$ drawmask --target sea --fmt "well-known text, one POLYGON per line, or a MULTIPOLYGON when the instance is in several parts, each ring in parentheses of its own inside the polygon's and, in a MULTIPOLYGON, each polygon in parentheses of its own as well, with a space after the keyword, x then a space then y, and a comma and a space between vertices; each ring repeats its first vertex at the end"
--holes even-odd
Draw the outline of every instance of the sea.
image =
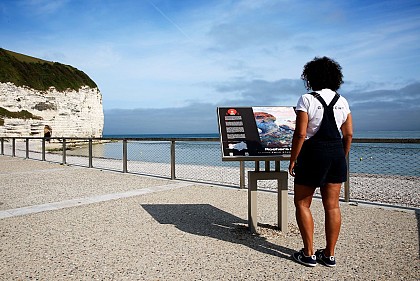
MULTIPOLYGON (((351 173, 382 175, 415 176, 420 176, 420 143, 381 143, 353 143, 351 148, 349 164, 351 173)), ((147 138, 152 140, 144 142, 129 142, 128 153, 128 160, 136 161, 166 163, 170 163, 170 142, 153 141, 154 138, 219 138, 219 134, 210 133, 208 134, 146 134, 104 135, 104 138, 147 138)), ((219 142, 196 141, 176 141, 176 163, 181 164, 206 165, 209 166, 237 166, 238 164, 234 162, 221 162, 221 150, 219 142)), ((354 138, 373 139, 420 139, 420 131, 361 131, 354 133, 354 138)), ((121 158, 121 143, 115 142, 101 144, 101 157, 119 159, 121 158)), ((284 160, 281 164, 283 170, 289 165, 284 160)))
MULTIPOLYGON (((420 139, 420 131, 360 131, 354 133, 354 138, 389 139, 420 139)), ((219 138, 219 133, 208 133, 206 134, 129 134, 117 135, 109 134, 102 136, 105 138, 219 138)))

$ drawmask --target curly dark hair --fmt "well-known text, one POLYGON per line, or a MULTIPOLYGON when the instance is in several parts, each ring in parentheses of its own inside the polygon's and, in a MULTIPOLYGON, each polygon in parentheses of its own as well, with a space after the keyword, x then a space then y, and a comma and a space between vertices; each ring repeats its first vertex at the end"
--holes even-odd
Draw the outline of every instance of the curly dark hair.
POLYGON ((321 90, 326 88, 330 89, 334 91, 338 90, 343 82, 343 75, 341 71, 341 66, 334 60, 324 56, 325 57, 316 57, 311 61, 305 64, 301 77, 302 80, 304 80, 306 89, 316 91, 321 90))

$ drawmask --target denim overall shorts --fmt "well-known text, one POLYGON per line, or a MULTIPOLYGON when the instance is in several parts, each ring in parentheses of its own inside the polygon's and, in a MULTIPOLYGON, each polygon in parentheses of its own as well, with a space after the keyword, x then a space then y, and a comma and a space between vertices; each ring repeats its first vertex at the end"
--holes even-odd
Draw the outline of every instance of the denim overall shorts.
POLYGON ((323 117, 319 130, 312 137, 305 141, 298 156, 294 171, 295 171, 295 184, 300 184, 309 186, 322 187, 329 183, 341 183, 347 181, 347 164, 341 136, 336 124, 334 114, 334 107, 340 96, 338 92, 328 106, 318 93, 313 92, 312 95, 320 101, 324 108, 323 117))

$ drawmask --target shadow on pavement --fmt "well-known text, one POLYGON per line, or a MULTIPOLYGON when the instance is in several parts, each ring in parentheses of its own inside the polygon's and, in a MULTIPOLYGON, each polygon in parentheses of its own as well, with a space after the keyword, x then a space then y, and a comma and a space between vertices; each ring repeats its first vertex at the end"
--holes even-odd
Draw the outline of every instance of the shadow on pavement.
MULTIPOLYGON (((251 234, 247 226, 247 221, 233 215, 208 204, 143 204, 141 205, 159 224, 172 224, 180 230, 192 234, 210 237, 233 243, 241 244, 263 253, 289 259, 294 250, 268 242, 267 239, 259 235, 251 234)), ((259 225, 264 228, 273 229, 275 228, 269 225, 259 225)))

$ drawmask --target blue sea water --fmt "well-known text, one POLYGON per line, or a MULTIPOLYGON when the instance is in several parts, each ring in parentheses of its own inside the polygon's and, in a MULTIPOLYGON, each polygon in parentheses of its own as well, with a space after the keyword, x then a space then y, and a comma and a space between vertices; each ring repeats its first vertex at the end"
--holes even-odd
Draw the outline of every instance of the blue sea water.
POLYGON ((216 133, 210 133, 206 134, 134 134, 116 135, 112 135, 112 134, 102 136, 105 138, 218 138, 220 134, 216 133))
MULTIPOLYGON (((404 143, 353 143, 350 155, 350 173, 356 173, 413 176, 420 176, 420 144, 404 143)), ((237 162, 221 162, 221 150, 219 142, 210 142, 176 141, 176 164, 187 164, 217 166, 237 166, 237 162)), ((146 142, 128 142, 128 160, 137 161, 166 163, 170 163, 170 142, 155 141, 151 140, 146 142)), ((383 139, 420 139, 420 131, 365 131, 355 133, 354 138, 383 139)), ((218 138, 219 134, 141 134, 137 135, 104 135, 105 138, 207 138, 218 138)), ((121 143, 104 143, 101 153, 103 157, 110 158, 121 159, 122 155, 121 148, 121 143)), ((286 162, 281 164, 283 169, 289 165, 286 162)))
MULTIPOLYGON (((354 134, 354 138, 370 138, 393 139, 397 138, 406 139, 420 139, 420 131, 356 131, 354 134)), ((216 133, 209 133, 205 134, 137 134, 115 135, 110 134, 108 135, 104 135, 104 138, 218 138, 220 134, 216 133)))
POLYGON ((420 131, 356 131, 354 134, 354 138, 370 138, 377 139, 375 138, 388 139, 394 139, 398 138, 405 139, 420 139, 420 131))
MULTIPOLYGON (((350 154, 350 172, 355 173, 379 174, 390 175, 415 176, 420 176, 420 144, 410 143, 353 143, 350 154)), ((381 139, 420 139, 420 131, 364 131, 355 133, 354 138, 381 139)))

